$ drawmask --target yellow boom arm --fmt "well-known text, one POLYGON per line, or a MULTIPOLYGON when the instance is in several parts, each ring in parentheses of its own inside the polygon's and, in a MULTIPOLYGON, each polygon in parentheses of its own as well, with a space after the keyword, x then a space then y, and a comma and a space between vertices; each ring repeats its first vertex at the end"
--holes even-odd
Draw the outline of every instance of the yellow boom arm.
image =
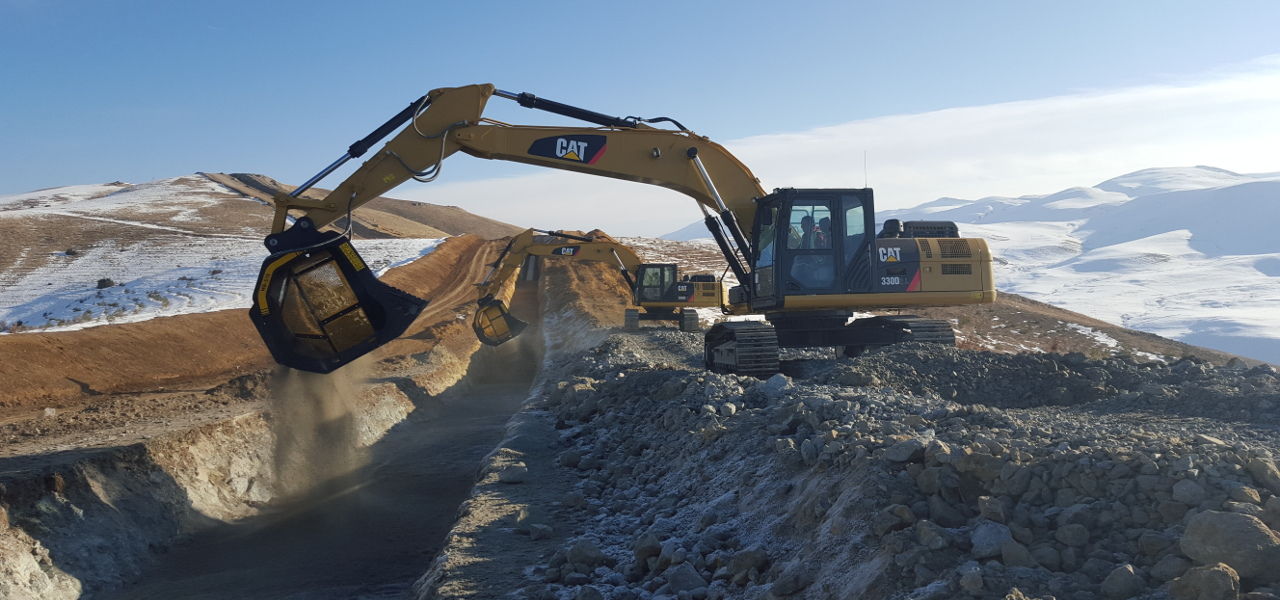
MULTIPOLYGON (((755 215, 754 199, 765 195, 756 176, 741 162, 720 145, 690 131, 653 128, 637 120, 617 119, 521 94, 502 93, 487 83, 433 90, 411 107, 409 124, 328 195, 319 200, 301 197, 301 192, 343 162, 343 158, 293 192, 277 196, 272 232, 284 231, 287 215, 307 216, 318 229, 410 179, 429 180, 438 173, 443 160, 458 151, 482 158, 506 160, 656 185, 678 191, 695 199, 709 219, 716 212, 738 248, 747 250, 743 231, 750 231, 755 215), (522 104, 608 124, 600 127, 547 127, 511 125, 481 118, 488 100, 495 95, 516 100, 522 104)), ((747 275, 730 252, 727 235, 720 244, 741 280, 747 275)), ((371 136, 399 125, 394 118, 371 136)))

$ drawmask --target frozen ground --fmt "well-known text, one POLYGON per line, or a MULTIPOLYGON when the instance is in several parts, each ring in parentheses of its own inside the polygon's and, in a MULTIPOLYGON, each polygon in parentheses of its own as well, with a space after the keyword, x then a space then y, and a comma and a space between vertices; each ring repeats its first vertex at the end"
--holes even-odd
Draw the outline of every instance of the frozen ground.
MULTIPOLYGON (((101 325, 141 321, 157 317, 247 307, 261 262, 267 254, 259 238, 187 238, 176 236, 160 246, 153 242, 121 246, 110 244, 92 248, 71 260, 59 261, 29 273, 0 290, 0 322, 8 323, 8 329, 58 331, 101 325), (181 247, 181 253, 163 249, 167 246, 181 247), (99 279, 110 279, 111 283, 99 288, 99 279)), ((429 253, 442 239, 402 239, 398 240, 368 240, 353 242, 365 260, 377 273, 429 253)))

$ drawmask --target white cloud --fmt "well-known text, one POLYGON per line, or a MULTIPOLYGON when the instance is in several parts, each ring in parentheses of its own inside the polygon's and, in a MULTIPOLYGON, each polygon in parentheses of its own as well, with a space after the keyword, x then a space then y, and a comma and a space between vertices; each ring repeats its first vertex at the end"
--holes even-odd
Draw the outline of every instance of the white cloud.
MULTIPOLYGON (((876 191, 879 208, 906 208, 944 196, 965 197, 1051 193, 1070 186, 1093 184, 1118 175, 1149 167, 1205 164, 1239 172, 1280 171, 1280 56, 1272 56, 1193 81, 1173 85, 1147 86, 861 120, 789 134, 755 136, 723 143, 760 177, 765 187, 862 187, 864 152, 868 153, 869 183, 876 191)), ((457 206, 519 225, 584 229, 599 227, 616 235, 657 235, 682 227, 701 216, 691 199, 662 188, 567 172, 550 171, 514 177, 453 183, 444 182, 399 191, 399 197, 457 206)))

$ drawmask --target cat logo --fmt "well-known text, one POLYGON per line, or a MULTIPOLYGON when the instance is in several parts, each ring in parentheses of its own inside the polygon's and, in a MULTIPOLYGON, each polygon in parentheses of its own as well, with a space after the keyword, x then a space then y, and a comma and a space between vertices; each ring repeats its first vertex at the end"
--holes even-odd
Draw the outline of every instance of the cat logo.
POLYGON ((882 247, 878 249, 880 261, 889 263, 898 262, 901 260, 900 252, 900 248, 892 247, 882 247))
POLYGON ((605 153, 607 137, 602 135, 568 135, 543 138, 534 141, 527 152, 531 155, 593 165, 605 153))
POLYGON ((551 255, 567 256, 574 256, 578 253, 579 247, 577 246, 567 246, 552 250, 551 255))
POLYGON ((588 144, 584 141, 578 141, 562 138, 557 138, 556 143, 556 153, 557 157, 569 160, 583 161, 582 156, 586 156, 588 144))

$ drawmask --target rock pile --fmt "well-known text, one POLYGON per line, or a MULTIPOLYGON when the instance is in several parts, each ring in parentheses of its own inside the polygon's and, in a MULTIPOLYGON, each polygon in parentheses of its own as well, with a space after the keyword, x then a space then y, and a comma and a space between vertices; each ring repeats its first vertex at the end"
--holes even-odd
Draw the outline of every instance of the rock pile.
POLYGON ((917 345, 896 347, 855 359, 820 358, 810 351, 786 367, 796 378, 779 375, 767 381, 702 372, 700 336, 653 331, 642 335, 614 335, 603 345, 550 368, 558 381, 538 407, 554 414, 561 432, 559 464, 581 476, 576 493, 563 503, 591 515, 585 532, 534 569, 525 597, 618 599, 833 598, 1280 598, 1280 476, 1273 452, 1280 451, 1280 380, 1272 368, 1220 369, 1189 359, 1168 365, 1113 358, 1097 361, 1076 355, 1003 355, 917 345))

